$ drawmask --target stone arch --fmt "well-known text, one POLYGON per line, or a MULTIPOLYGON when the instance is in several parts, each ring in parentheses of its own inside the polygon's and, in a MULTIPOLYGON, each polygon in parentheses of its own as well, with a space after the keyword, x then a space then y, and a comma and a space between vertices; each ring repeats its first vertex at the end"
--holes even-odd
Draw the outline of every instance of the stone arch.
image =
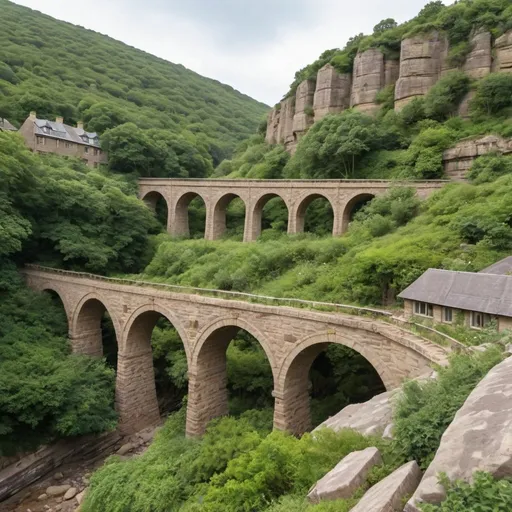
POLYGON ((282 200, 286 207, 289 215, 290 208, 284 198, 280 195, 276 193, 268 193, 261 196, 256 202, 250 212, 246 212, 249 216, 249 224, 248 231, 245 235, 245 241, 255 241, 261 234, 262 230, 263 210, 265 206, 271 199, 278 198, 282 200))
POLYGON ((68 330, 71 331, 72 319, 73 313, 72 312, 73 308, 66 299, 66 295, 59 287, 52 284, 45 284, 40 290, 41 293, 46 292, 50 292, 56 294, 59 298, 63 306, 68 322, 68 330))
POLYGON ((186 431, 188 436, 197 436, 203 434, 209 421, 217 417, 223 416, 228 413, 228 403, 226 361, 226 351, 229 344, 239 331, 243 329, 253 336, 260 344, 264 351, 271 366, 273 378, 275 383, 276 371, 275 357, 272 350, 270 341, 260 330, 250 323, 238 317, 227 317, 216 320, 203 328, 198 335, 192 354, 191 363, 189 370, 189 388, 186 431))
POLYGON ((177 200, 173 208, 171 219, 171 225, 170 227, 172 235, 190 237, 189 218, 189 207, 191 202, 196 198, 200 198, 206 206, 206 202, 203 196, 197 192, 193 191, 184 192, 177 200))
POLYGON ((103 356, 103 347, 101 321, 105 312, 107 312, 113 323, 117 340, 119 340, 120 326, 117 318, 113 313, 113 308, 105 298, 95 293, 90 293, 81 298, 75 309, 70 326, 70 337, 73 349, 73 352, 98 357, 103 356))
POLYGON ((157 213, 157 206, 159 201, 162 200, 164 201, 167 211, 166 228, 168 229, 170 221, 170 210, 169 206, 170 202, 166 196, 161 192, 157 190, 150 190, 140 197, 145 203, 156 215, 157 213))
POLYGON ((309 194, 302 198, 297 207, 294 214, 294 218, 289 220, 289 226, 294 226, 293 233, 303 233, 305 228, 306 213, 308 208, 313 201, 321 198, 326 200, 331 206, 333 213, 333 236, 337 236, 337 229, 336 231, 338 213, 334 203, 327 195, 320 193, 312 193, 314 194, 309 194))
POLYGON ((132 433, 159 422, 160 418, 156 389, 151 342, 151 336, 154 328, 159 318, 164 317, 176 328, 185 348, 188 365, 190 362, 188 340, 186 332, 174 314, 164 307, 157 304, 148 304, 137 308, 130 316, 123 331, 121 347, 119 354, 116 387, 116 405, 119 415, 120 430, 124 433, 132 433))
POLYGON ((215 240, 222 237, 226 230, 226 214, 227 208, 232 201, 237 198, 241 200, 245 207, 245 216, 247 220, 247 206, 246 202, 240 195, 233 193, 228 193, 221 196, 214 204, 212 208, 211 217, 207 224, 210 224, 207 227, 209 234, 207 238, 211 240, 215 240))
POLYGON ((375 369, 387 390, 394 389, 400 385, 400 381, 386 363, 377 350, 372 350, 371 344, 366 345, 357 341, 352 333, 325 331, 304 337, 285 358, 278 372, 277 383, 275 392, 276 402, 274 414, 274 426, 279 429, 286 430, 298 435, 308 431, 311 427, 309 388, 309 371, 316 357, 331 343, 336 343, 355 350, 365 358, 375 369))
POLYGON ((360 193, 350 199, 345 206, 343 211, 342 220, 342 234, 347 232, 350 223, 353 219, 353 216, 357 210, 363 205, 375 198, 375 194, 369 193, 360 193))

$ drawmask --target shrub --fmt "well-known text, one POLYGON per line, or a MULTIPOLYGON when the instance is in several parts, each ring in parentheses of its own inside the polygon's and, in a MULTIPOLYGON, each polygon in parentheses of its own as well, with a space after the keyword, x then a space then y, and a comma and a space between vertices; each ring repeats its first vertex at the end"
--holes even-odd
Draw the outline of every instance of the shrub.
POLYGON ((464 73, 459 71, 455 71, 449 73, 440 79, 430 90, 426 96, 424 104, 425 115, 429 118, 441 121, 446 119, 451 115, 455 113, 460 103, 469 90, 470 78, 464 73))
POLYGON ((480 81, 477 88, 475 96, 470 104, 470 109, 474 115, 479 115, 483 114, 488 115, 498 114, 503 110, 512 106, 512 74, 506 73, 492 73, 480 81))

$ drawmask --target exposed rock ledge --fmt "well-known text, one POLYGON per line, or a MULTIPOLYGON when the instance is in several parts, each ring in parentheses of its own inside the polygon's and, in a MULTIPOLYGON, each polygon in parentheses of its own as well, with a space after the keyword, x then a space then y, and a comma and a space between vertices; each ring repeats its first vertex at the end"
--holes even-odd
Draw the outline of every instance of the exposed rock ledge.
POLYGON ((471 481, 474 471, 486 471, 498 478, 511 477, 512 471, 512 358, 509 358, 491 370, 470 395, 444 434, 434 459, 427 470, 417 490, 405 508, 405 512, 419 512, 418 503, 423 502, 438 504, 445 499, 444 489, 438 482, 438 473, 445 472, 450 480, 458 480, 471 481))

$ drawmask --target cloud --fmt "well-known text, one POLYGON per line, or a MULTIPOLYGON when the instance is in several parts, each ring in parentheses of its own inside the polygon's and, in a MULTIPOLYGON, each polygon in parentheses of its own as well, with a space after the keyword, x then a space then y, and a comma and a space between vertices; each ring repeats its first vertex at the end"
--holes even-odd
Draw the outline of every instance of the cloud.
POLYGON ((271 105, 280 100, 293 80, 295 72, 317 58, 325 49, 343 47, 349 37, 361 32, 368 33, 381 20, 392 16, 399 22, 409 19, 418 13, 427 0, 287 0, 144 0, 88 0, 82 3, 65 0, 46 0, 42 5, 40 0, 15 0, 20 4, 43 11, 50 15, 100 32, 175 63, 179 63, 201 74, 231 85, 237 89, 259 100, 271 105))

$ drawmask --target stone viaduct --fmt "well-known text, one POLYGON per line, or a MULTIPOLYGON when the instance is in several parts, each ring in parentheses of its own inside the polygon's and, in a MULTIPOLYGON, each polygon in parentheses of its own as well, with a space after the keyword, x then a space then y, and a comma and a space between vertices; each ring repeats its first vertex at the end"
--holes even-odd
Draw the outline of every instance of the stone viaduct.
POLYGON ((206 207, 205 239, 214 240, 222 236, 226 227, 226 210, 230 202, 238 196, 245 204, 244 242, 255 241, 261 233, 262 212, 265 205, 273 197, 281 197, 288 210, 288 234, 303 233, 307 207, 312 201, 320 197, 325 198, 331 204, 334 216, 333 236, 338 236, 346 232, 355 207, 385 192, 395 186, 407 186, 415 188, 419 197, 425 198, 448 182, 439 180, 399 182, 382 180, 257 180, 235 179, 177 179, 143 178, 139 180, 139 195, 150 207, 155 208, 157 202, 162 196, 168 207, 167 230, 173 236, 189 236, 188 207, 193 198, 201 197, 206 207))
MULTIPOLYGON (((323 312, 299 308, 268 305, 180 292, 178 287, 124 280, 30 266, 23 271, 28 285, 37 291, 54 291, 61 298, 69 323, 69 337, 73 352, 95 356, 102 356, 101 318, 107 311, 115 328, 118 345, 116 402, 122 433, 132 433, 157 422, 159 417, 152 358, 151 335, 157 320, 162 316, 168 319, 180 335, 187 356, 189 383, 186 434, 193 436, 202 434, 209 420, 228 413, 228 396, 226 388, 226 349, 241 328, 256 338, 265 352, 272 369, 274 384, 273 396, 275 400, 274 427, 299 434, 310 429, 309 394, 309 369, 317 355, 330 343, 338 343, 354 349, 364 356, 375 368, 387 389, 396 388, 406 378, 412 378, 424 373, 432 363, 446 364, 447 350, 393 324, 367 316, 323 312)), ((214 292, 229 297, 231 292, 214 292)))

